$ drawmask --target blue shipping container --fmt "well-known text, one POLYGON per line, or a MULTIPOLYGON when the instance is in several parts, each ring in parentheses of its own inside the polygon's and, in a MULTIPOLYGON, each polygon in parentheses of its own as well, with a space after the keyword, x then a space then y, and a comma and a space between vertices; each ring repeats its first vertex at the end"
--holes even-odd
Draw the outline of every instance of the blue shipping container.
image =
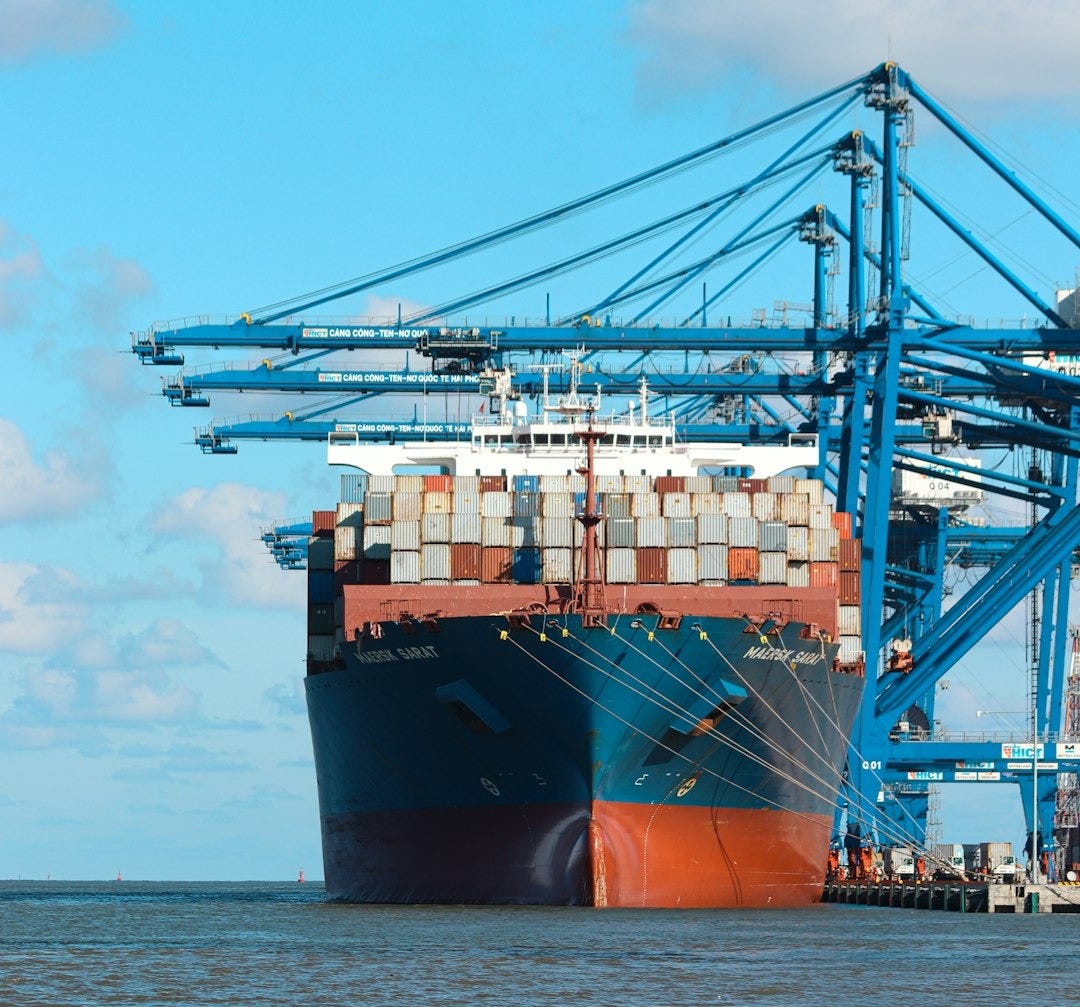
POLYGON ((540 548, 519 548, 514 550, 512 564, 512 578, 514 582, 519 583, 535 584, 539 582, 542 570, 541 555, 540 548))

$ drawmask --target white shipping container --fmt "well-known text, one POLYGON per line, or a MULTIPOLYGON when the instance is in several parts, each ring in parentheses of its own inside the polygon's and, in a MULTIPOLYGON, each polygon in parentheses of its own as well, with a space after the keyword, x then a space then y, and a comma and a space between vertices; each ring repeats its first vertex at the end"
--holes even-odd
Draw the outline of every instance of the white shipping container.
POLYGON ((395 491, 393 498, 393 521, 405 520, 410 521, 419 521, 422 512, 421 508, 422 494, 418 492, 395 491))
POLYGON ((839 557, 839 531, 834 528, 812 528, 810 534, 810 560, 816 562, 837 562, 839 557))
POLYGON ((391 555, 390 564, 390 575, 391 583, 419 583, 421 574, 421 555, 419 551, 394 550, 391 555))
POLYGON ((341 502, 337 504, 336 513, 336 523, 338 526, 347 525, 359 525, 363 523, 363 504, 356 502, 341 502))
POLYGON ((651 478, 643 473, 641 474, 624 474, 622 491, 629 494, 648 493, 651 491, 651 478))
POLYGON ((784 493, 780 499, 780 519, 790 526, 796 526, 809 527, 810 521, 810 496, 805 493, 784 493))
POLYGON ((612 474, 599 474, 595 476, 596 491, 599 493, 621 493, 623 480, 622 475, 612 474))
POLYGON ((419 551, 421 542, 420 531, 420 522, 416 520, 396 520, 390 525, 391 531, 390 542, 392 550, 419 551))
POLYGON ((334 559, 338 561, 347 561, 355 559, 360 555, 358 545, 362 540, 362 529, 352 525, 340 525, 335 528, 333 545, 334 553, 334 559))
POLYGON ((833 527, 832 514, 832 504, 810 504, 810 527, 816 529, 827 529, 833 527))
POLYGON ((363 558, 369 560, 385 560, 390 558, 391 544, 390 545, 391 525, 365 525, 363 535, 363 558))
POLYGON ((575 472, 568 475, 568 484, 570 492, 574 494, 584 493, 586 490, 586 484, 585 477, 575 472))
POLYGON ((326 538, 311 538, 308 545, 308 568, 312 571, 325 571, 334 569, 335 553, 335 544, 333 540, 326 538))
POLYGON ((453 543, 480 543, 482 536, 482 519, 478 511, 454 512, 451 521, 451 539, 453 543))
POLYGON ((543 517, 566 518, 572 518, 574 514, 574 497, 572 493, 559 491, 544 494, 541 499, 541 513, 543 517))
POLYGON ((710 491, 702 493, 693 494, 691 500, 691 511, 695 517, 701 514, 723 514, 723 499, 720 493, 710 491))
POLYGON ((751 494, 743 492, 729 492, 723 492, 723 512, 730 517, 742 517, 747 518, 752 516, 752 503, 751 494))
POLYGON ((452 494, 444 491, 428 491, 423 494, 422 509, 423 513, 444 513, 449 514, 452 510, 452 494))
POLYGON ((427 543, 449 543, 451 539, 451 513, 433 512, 423 514, 421 525, 422 542, 427 543))
POLYGON ((632 516, 631 507, 631 495, 624 493, 606 493, 602 498, 600 502, 601 513, 610 518, 627 518, 632 516))
POLYGON ((822 504, 824 500, 824 487, 821 481, 814 479, 796 479, 795 488, 795 493, 804 493, 808 494, 810 504, 822 504))
POLYGON ((481 514, 484 518, 495 517, 511 517, 513 497, 511 493, 504 491, 489 491, 481 494, 481 514))
POLYGON ((451 575, 451 547, 447 544, 424 544, 421 550, 421 569, 423 581, 429 583, 434 580, 449 582, 451 575))
POLYGON ((757 520, 752 517, 733 516, 728 518, 728 545, 732 547, 749 548, 757 548, 759 544, 759 526, 757 520))
MULTIPOLYGON (((582 547, 584 536, 584 525, 580 522, 574 519, 572 527, 575 547, 582 547)), ((597 542, 602 548, 606 543, 606 521, 601 521, 597 526, 597 542)))
POLYGON ((569 548, 543 548, 542 553, 542 583, 567 583, 572 580, 573 568, 573 550, 569 548))
POLYGON ((861 608, 857 605, 840 605, 838 617, 838 635, 843 636, 861 636, 861 608))
POLYGON ((765 492, 753 494, 752 499, 752 514, 758 521, 774 521, 779 520, 780 514, 779 498, 775 493, 765 492))
POLYGON ((685 483, 686 492, 691 494, 708 493, 712 491, 712 476, 691 476, 686 478, 685 483))
POLYGON ((424 480, 422 475, 396 475, 394 482, 394 494, 400 494, 404 493, 411 494, 415 493, 417 494, 422 493, 424 488, 424 480))
POLYGON ((810 587, 809 570, 809 563, 806 561, 798 561, 791 558, 789 552, 789 558, 787 568, 787 586, 792 587, 810 587))
POLYGON ((663 494, 662 505, 662 514, 666 517, 687 517, 692 516, 690 494, 683 492, 671 492, 663 494))
POLYGON ((543 543, 542 528, 542 519, 536 516, 516 516, 511 519, 513 527, 513 543, 515 548, 527 547, 532 548, 540 547, 543 543))
POLYGON ((841 636, 839 639, 839 650, 838 657, 841 662, 847 664, 856 663, 863 655, 863 651, 861 637, 857 636, 841 636))
POLYGON ((364 524, 381 523, 389 524, 392 518, 393 507, 392 502, 393 498, 391 493, 378 493, 370 491, 365 495, 364 510, 364 524))
POLYGON ((767 488, 769 492, 780 495, 788 493, 793 493, 795 490, 795 478, 791 476, 772 476, 767 478, 767 488))
POLYGON ((697 546, 697 520, 692 517, 671 517, 667 519, 667 540, 669 548, 692 548, 697 546))
POLYGON ((683 584, 696 583, 698 578, 697 563, 697 551, 693 548, 671 548, 667 550, 666 571, 666 579, 668 584, 683 584))
POLYGON ((759 557, 759 575, 758 580, 760 584, 787 584, 787 555, 783 552, 760 552, 759 557))
POLYGON ((552 493, 570 493, 568 476, 564 474, 548 474, 539 476, 539 486, 541 493, 545 494, 552 493))
POLYGON ((719 544, 707 544, 698 546, 698 575, 700 581, 721 582, 726 582, 728 578, 728 546, 719 544))
POLYGON ((667 547, 666 530, 666 523, 664 517, 641 517, 637 519, 636 532, 637 547, 667 547))
POLYGON ((573 544, 573 526, 575 522, 569 516, 549 516, 541 519, 541 544, 547 548, 571 548, 573 544))
POLYGON ((656 517, 660 515, 660 499, 658 494, 651 492, 634 492, 631 499, 631 513, 635 518, 648 517, 656 517))
POLYGON ((787 530, 787 552, 789 561, 807 562, 810 558, 810 529, 806 527, 788 525, 787 530))
POLYGON ((787 527, 784 523, 777 521, 761 521, 759 525, 759 537, 760 549, 764 552, 778 552, 787 553, 787 527))
POLYGON ((451 505, 452 513, 473 513, 479 516, 481 507, 479 491, 456 491, 452 494, 451 505))
POLYGON ((509 547, 513 545, 512 526, 510 517, 492 517, 484 516, 482 520, 482 532, 481 543, 483 547, 509 547))
POLYGON ((606 549, 606 581, 610 584, 630 584, 636 582, 636 549, 615 547, 606 549))
POLYGON ((473 475, 453 475, 452 480, 453 494, 466 493, 478 496, 480 491, 480 480, 479 476, 473 475))
POLYGON ((395 477, 391 474, 370 474, 368 480, 368 492, 373 493, 388 494, 393 493, 395 477))
POLYGON ((728 535, 728 523, 729 519, 724 513, 699 513, 696 519, 697 525, 697 539, 700 544, 726 544, 728 535))

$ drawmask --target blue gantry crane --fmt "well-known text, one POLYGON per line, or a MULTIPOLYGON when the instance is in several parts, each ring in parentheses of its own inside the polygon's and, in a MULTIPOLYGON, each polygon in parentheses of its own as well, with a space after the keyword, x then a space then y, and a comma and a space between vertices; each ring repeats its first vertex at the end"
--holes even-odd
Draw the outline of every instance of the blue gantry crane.
MULTIPOLYGON (((930 787, 938 782, 1017 782, 1032 835, 1054 836, 1057 775, 1080 772, 1080 740, 1063 736, 1062 709, 1068 669, 1069 589, 1080 543, 1077 473, 1080 444, 1080 328, 1076 290, 1046 298, 1005 251, 908 165, 916 108, 957 139, 1047 233, 1063 268, 1074 266, 1080 232, 897 64, 885 63, 803 103, 673 160, 539 214, 403 264, 229 320, 158 324, 132 337, 132 351, 142 364, 182 369, 189 349, 269 353, 258 362, 178 371, 161 383, 169 405, 205 408, 223 394, 287 397, 289 408, 275 415, 212 422, 196 430, 196 443, 206 453, 233 453, 244 440, 315 440, 346 432, 366 440, 457 439, 469 436, 469 424, 451 416, 450 400, 478 403, 492 369, 511 368, 522 396, 537 396, 544 379, 561 388, 553 363, 564 350, 584 348, 591 382, 614 399, 635 394, 642 377, 687 436, 763 444, 812 435, 820 448, 815 475, 825 480, 864 543, 859 610, 869 683, 852 746, 839 830, 926 842, 930 787), (771 149, 722 186, 611 236, 590 227, 579 248, 476 290, 372 324, 336 323, 311 315, 316 308, 389 287, 524 238, 740 155, 758 143, 771 149), (1031 724, 1024 737, 952 741, 935 729, 935 696, 943 677, 1019 604, 1031 607, 1031 724), (1030 317, 992 328, 958 315, 907 266, 916 219, 979 263, 1030 317), (729 312, 736 291, 782 261, 783 282, 797 275, 810 303, 780 302, 735 325, 729 312), (574 307, 552 315, 550 291, 541 320, 489 313, 542 284, 574 307), (1005 526, 988 527, 972 512, 985 499, 1012 510, 1005 526), (842 129, 836 124, 864 109, 879 129, 842 129), (956 570, 977 572, 966 589, 949 591, 956 570), (818 195, 828 181, 837 195, 831 206, 818 195), (838 279, 847 304, 836 305, 838 279)), ((282 566, 302 565, 301 531, 284 527, 268 532, 268 544, 282 566)))

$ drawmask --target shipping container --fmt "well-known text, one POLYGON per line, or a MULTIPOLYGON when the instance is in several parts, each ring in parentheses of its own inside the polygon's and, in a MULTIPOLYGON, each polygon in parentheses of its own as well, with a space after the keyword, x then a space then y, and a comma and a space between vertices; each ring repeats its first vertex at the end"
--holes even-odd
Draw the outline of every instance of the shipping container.
MULTIPOLYGON (((584 538, 584 525, 581 521, 573 520, 572 527, 574 546, 578 547, 582 546, 584 538)), ((605 545, 606 529, 607 521, 600 521, 596 526, 598 544, 602 547, 605 545)))
POLYGON ((393 493, 395 486, 395 477, 391 474, 370 474, 368 478, 368 491, 388 495, 393 493))
POLYGON ((368 487, 368 473, 350 473, 340 475, 340 498, 342 502, 357 503, 362 503, 368 487))
POLYGON ((861 544, 860 540, 848 538, 841 538, 839 544, 839 567, 842 572, 859 572, 861 568, 861 544))
POLYGON ((742 492, 724 492, 722 498, 723 512, 730 517, 752 518, 752 495, 742 492))
POLYGON ((449 543, 451 539, 451 531, 452 517, 450 513, 435 512, 437 513, 425 513, 422 518, 421 527, 422 541, 427 544, 440 543, 449 543))
POLYGON ((841 603, 838 607, 838 635, 843 636, 861 636, 860 606, 841 603))
POLYGON ((540 490, 540 479, 539 475, 520 474, 513 477, 512 490, 517 494, 537 494, 540 490))
POLYGON ((336 511, 336 524, 338 527, 345 526, 357 526, 362 525, 364 509, 362 503, 353 503, 343 502, 337 504, 336 511))
POLYGON ((336 643, 334 634, 309 634, 307 646, 307 656, 309 660, 324 663, 331 663, 336 657, 336 643))
POLYGON ((739 480, 737 477, 724 475, 713 476, 713 491, 720 493, 737 492, 739 487, 739 480))
POLYGON ((767 491, 774 494, 781 495, 795 492, 795 478, 791 476, 772 476, 767 478, 766 483, 767 491))
POLYGON ((652 491, 651 481, 650 477, 643 473, 638 474, 623 474, 623 481, 622 492, 629 494, 648 493, 652 491))
POLYGON ((861 638, 858 636, 838 637, 839 646, 838 659, 842 664, 855 664, 863 657, 863 650, 861 638))
POLYGON ((481 495, 481 505, 480 512, 483 517, 509 517, 512 513, 512 495, 503 491, 484 491, 481 495))
POLYGON ((423 476, 423 491, 426 493, 443 493, 448 494, 452 492, 453 488, 453 477, 447 474, 439 474, 437 475, 427 475, 423 476))
POLYGON ((389 551, 386 559, 366 559, 362 562, 360 574, 362 583, 366 585, 385 585, 390 583, 390 564, 389 551))
POLYGON ((606 581, 610 584, 631 584, 637 582, 636 558, 636 549, 623 547, 611 547, 606 550, 606 581))
POLYGON ((690 494, 685 492, 667 492, 662 495, 661 502, 661 512, 664 517, 692 517, 690 494))
POLYGON ((788 525, 787 530, 787 551, 789 562, 794 561, 804 563, 810 560, 810 528, 788 525))
POLYGON ((308 597, 309 603, 332 602, 335 594, 334 585, 334 574, 332 570, 324 570, 316 571, 309 568, 307 577, 308 597))
POLYGON ((516 516, 511 519, 512 531, 512 539, 511 544, 515 549, 526 548, 538 548, 543 545, 542 526, 542 519, 536 516, 516 516))
POLYGON ((568 473, 568 483, 570 492, 575 494, 584 493, 586 489, 585 477, 576 472, 568 473))
POLYGON ((759 545, 759 523, 752 517, 728 517, 727 532, 729 546, 744 548, 752 548, 757 549, 759 545))
POLYGON ((787 567, 787 586, 797 588, 806 587, 810 587, 809 568, 809 563, 805 561, 797 561, 792 559, 789 552, 789 557, 787 567))
POLYGON ((631 502, 631 512, 635 518, 660 516, 660 498, 655 492, 632 493, 631 502))
POLYGON ((699 513, 696 519, 697 529, 697 539, 700 544, 726 544, 728 533, 728 517, 722 513, 705 512, 699 513))
POLYGON ((346 585, 363 583, 362 576, 363 561, 358 559, 336 563, 333 573, 334 590, 335 594, 340 593, 341 589, 346 585))
POLYGON ((512 578, 515 583, 532 584, 540 582, 542 570, 541 555, 541 549, 532 547, 514 549, 512 564, 512 578))
POLYGON ((636 525, 635 519, 628 517, 608 517, 606 521, 606 534, 608 546, 612 548, 633 548, 637 545, 635 533, 636 525))
POLYGON ((335 626, 334 619, 334 606, 332 602, 309 603, 308 610, 308 635, 333 635, 335 626))
POLYGON ((666 523, 664 517, 641 517, 636 520, 636 539, 638 547, 661 548, 666 548, 667 544, 666 533, 666 523))
POLYGON ((752 504, 751 511, 753 516, 759 521, 776 521, 780 519, 780 499, 776 494, 767 491, 757 493, 752 496, 752 504))
POLYGON ((824 487, 821 481, 814 479, 796 479, 795 488, 795 493, 806 493, 809 497, 809 501, 811 505, 821 505, 824 501, 824 487))
POLYGON ((441 491, 427 491, 423 494, 422 503, 422 513, 451 514, 453 493, 441 491))
POLYGON ((861 600, 860 585, 861 576, 858 571, 849 572, 839 569, 839 603, 843 606, 849 605, 858 606, 861 600))
POLYGON ((537 517, 541 515, 541 498, 538 493, 514 492, 512 503, 512 514, 517 517, 537 517))
POLYGON ((369 491, 365 496, 364 507, 364 519, 366 525, 375 524, 389 524, 393 516, 392 494, 369 491))
POLYGON ((482 535, 482 519, 478 510, 453 513, 451 517, 451 542, 456 543, 480 543, 482 535))
POLYGON ((377 525, 368 524, 364 526, 362 555, 364 560, 389 560, 391 548, 391 526, 387 524, 377 525))
POLYGON ((786 552, 763 552, 759 553, 759 575, 758 580, 760 584, 773 584, 778 585, 787 583, 787 557, 786 552))
POLYGON ((810 527, 814 529, 830 529, 834 530, 832 518, 833 513, 831 504, 810 504, 810 527))
POLYGON ((700 581, 717 582, 726 582, 728 578, 728 546, 720 544, 704 544, 698 546, 698 576, 700 581))
POLYGON ((391 525, 390 543, 393 553, 399 550, 419 552, 421 541, 419 520, 394 520, 391 525))
POLYGON ((759 574, 759 552, 756 548, 728 546, 728 564, 729 582, 757 582, 759 574))
POLYGON ((810 561, 809 566, 810 587, 835 587, 838 582, 838 569, 836 563, 826 562, 810 561))
POLYGON ((697 582, 698 576, 698 556, 695 548, 668 548, 666 562, 666 582, 670 584, 692 584, 697 582))
POLYGON ((697 520, 692 517, 671 517, 666 519, 667 523, 666 536, 668 548, 692 548, 697 546, 697 520))
POLYGON ((832 518, 834 527, 838 530, 841 540, 850 540, 852 535, 852 515, 846 512, 834 511, 832 518))
MULTIPOLYGON (((784 553, 786 558, 788 543, 788 526, 781 521, 762 521, 759 525, 759 547, 764 552, 784 553)), ((762 496, 767 494, 758 494, 755 499, 762 496)))
POLYGON ((462 493, 472 495, 479 497, 480 489, 480 480, 479 476, 473 475, 454 475, 452 478, 452 490, 454 494, 462 493))
POLYGON ((455 514, 459 513, 480 515, 481 507, 481 497, 479 491, 456 490, 451 496, 451 512, 455 514))
POLYGON ((484 516, 482 520, 482 528, 481 543, 483 547, 514 547, 512 518, 506 517, 490 517, 484 516))
POLYGON ((569 477, 564 474, 548 474, 539 476, 539 487, 542 495, 553 494, 565 494, 570 492, 569 477))
POLYGON ((652 490, 661 496, 667 493, 680 493, 686 491, 685 476, 656 476, 652 490))
POLYGON ((839 532, 831 527, 826 528, 811 528, 810 539, 810 560, 817 562, 837 562, 839 555, 839 532))
POLYGON ((479 491, 481 494, 487 492, 506 492, 506 479, 504 475, 484 475, 479 477, 479 491))
POLYGON ((623 492, 622 486, 623 480, 622 475, 612 474, 597 474, 595 477, 595 488, 598 493, 607 494, 617 494, 623 492))
POLYGON ((658 584, 666 583, 666 566, 667 550, 662 547, 643 547, 639 546, 637 550, 636 564, 639 583, 658 584))
POLYGON ((691 512, 695 517, 701 514, 723 514, 723 497, 721 493, 709 492, 693 494, 691 500, 691 512))
POLYGON ((336 525, 336 511, 314 511, 312 517, 313 531, 313 535, 320 536, 332 535, 334 529, 336 525))
POLYGON ((363 533, 362 529, 351 525, 345 525, 335 528, 333 543, 335 561, 345 561, 358 558, 360 554, 360 545, 363 533))
POLYGON ((313 571, 318 570, 333 570, 335 561, 335 545, 332 540, 321 538, 311 538, 308 543, 308 569, 313 571))
POLYGON ((802 493, 785 493, 780 498, 780 519, 790 526, 796 526, 809 527, 810 521, 810 499, 808 494, 802 493))
POLYGON ((421 494, 424 490, 424 481, 425 477, 422 475, 415 475, 406 474, 402 475, 396 475, 394 481, 394 491, 395 496, 402 494, 421 494))
POLYGON ((456 582, 463 580, 479 580, 481 575, 481 546, 477 543, 456 543, 451 546, 451 579, 456 582))
POLYGON ((567 516, 545 516, 541 521, 541 545, 546 548, 572 548, 574 540, 574 520, 567 516))
POLYGON ((712 490, 712 476, 691 476, 686 478, 685 485, 685 491, 690 494, 710 493, 712 490))
POLYGON ((436 580, 450 582, 452 569, 451 558, 451 546, 447 544, 423 544, 421 551, 421 572, 423 582, 429 583, 436 580))
POLYGON ((509 582, 512 576, 513 550, 508 547, 486 547, 481 549, 481 580, 486 583, 500 583, 509 582))
POLYGON ((542 583, 570 583, 573 578, 573 550, 569 548, 543 548, 541 557, 542 567, 542 583))
POLYGON ((421 568, 420 551, 395 550, 391 553, 390 566, 390 575, 391 583, 407 583, 412 584, 419 583, 421 575, 421 568))

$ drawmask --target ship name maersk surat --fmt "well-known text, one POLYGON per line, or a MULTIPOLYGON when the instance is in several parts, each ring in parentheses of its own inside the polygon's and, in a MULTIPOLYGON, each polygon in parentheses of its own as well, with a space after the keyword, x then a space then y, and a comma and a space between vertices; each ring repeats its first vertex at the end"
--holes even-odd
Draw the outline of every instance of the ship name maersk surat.
POLYGON ((335 511, 316 512, 309 550, 309 646, 306 690, 318 780, 325 876, 330 898, 361 902, 518 903, 635 907, 803 906, 820 898, 834 808, 864 680, 858 621, 859 543, 850 538, 850 520, 823 502, 820 482, 776 474, 818 462, 815 443, 767 447, 677 443, 674 427, 649 420, 644 387, 638 416, 601 422, 575 392, 531 419, 509 393, 507 379, 495 389, 503 408, 474 422, 471 441, 454 444, 364 445, 353 435, 331 436, 328 461, 364 471, 342 479, 344 498, 335 511), (753 479, 700 474, 735 467, 755 470, 753 479), (445 475, 393 475, 393 469, 412 465, 445 475))

